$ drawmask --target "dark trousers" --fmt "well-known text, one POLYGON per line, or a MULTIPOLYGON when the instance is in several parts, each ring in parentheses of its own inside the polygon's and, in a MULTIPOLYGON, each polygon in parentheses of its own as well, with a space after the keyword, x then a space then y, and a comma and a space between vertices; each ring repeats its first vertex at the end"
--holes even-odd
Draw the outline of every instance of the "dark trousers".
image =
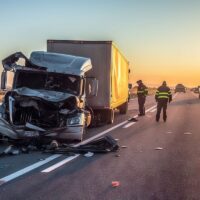
POLYGON ((144 106, 146 98, 145 96, 138 96, 139 112, 139 114, 144 115, 145 115, 145 107, 144 106))
POLYGON ((166 121, 167 117, 167 112, 166 114, 167 107, 168 99, 159 99, 157 105, 157 109, 156 120, 158 121, 160 119, 160 115, 163 108, 163 120, 166 121))

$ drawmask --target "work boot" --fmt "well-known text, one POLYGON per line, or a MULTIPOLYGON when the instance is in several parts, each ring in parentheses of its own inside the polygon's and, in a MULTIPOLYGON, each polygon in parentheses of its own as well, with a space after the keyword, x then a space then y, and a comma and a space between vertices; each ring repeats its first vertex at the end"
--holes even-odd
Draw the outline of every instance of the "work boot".
POLYGON ((156 116, 156 122, 159 122, 159 116, 156 116))
POLYGON ((167 116, 164 116, 163 119, 165 123, 167 120, 167 116))
POLYGON ((138 116, 143 116, 143 114, 141 113, 139 113, 138 116))

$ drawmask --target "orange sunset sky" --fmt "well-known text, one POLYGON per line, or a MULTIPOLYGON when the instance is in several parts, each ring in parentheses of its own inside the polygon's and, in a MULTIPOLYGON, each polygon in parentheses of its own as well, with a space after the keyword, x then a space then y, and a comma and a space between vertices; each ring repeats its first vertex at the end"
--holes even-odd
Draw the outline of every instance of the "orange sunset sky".
MULTIPOLYGON (((196 0, 103 0, 99 1, 95 0, 47 0, 40 1, 38 0, 21 0, 17 2, 10 0, 0 0, 1 11, 0 14, 0 24, 1 30, 0 35, 0 60, 17 51, 21 51, 29 57, 31 51, 40 50, 46 50, 46 39, 53 39, 80 40, 113 40, 129 61, 131 70, 130 80, 133 84, 140 78, 149 86, 157 86, 165 79, 171 87, 181 82, 188 87, 200 85, 200 1, 196 0)), ((2 66, 0 66, 0 71, 2 71, 2 66)))

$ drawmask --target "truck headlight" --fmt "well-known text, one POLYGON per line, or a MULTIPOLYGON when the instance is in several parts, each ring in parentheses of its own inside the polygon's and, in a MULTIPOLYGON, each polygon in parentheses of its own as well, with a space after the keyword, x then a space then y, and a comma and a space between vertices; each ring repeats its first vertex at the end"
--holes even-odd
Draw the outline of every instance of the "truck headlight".
POLYGON ((84 124, 84 114, 80 114, 74 117, 70 118, 67 119, 67 125, 70 126, 74 126, 79 125, 83 126, 84 124))

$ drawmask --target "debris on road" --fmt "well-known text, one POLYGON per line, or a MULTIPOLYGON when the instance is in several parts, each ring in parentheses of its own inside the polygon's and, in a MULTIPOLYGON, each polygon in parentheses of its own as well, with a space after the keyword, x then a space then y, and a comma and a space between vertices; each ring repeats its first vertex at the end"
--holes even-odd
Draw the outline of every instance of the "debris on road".
POLYGON ((191 135, 193 133, 189 132, 185 132, 184 135, 191 135))
POLYGON ((174 133, 172 131, 168 131, 165 133, 169 134, 174 133))
POLYGON ((6 148, 2 153, 1 151, 0 156, 12 155, 16 155, 20 154, 20 150, 15 147, 16 146, 10 145, 7 147, 6 148))
POLYGON ((116 138, 115 141, 119 141, 120 140, 116 138))
POLYGON ((120 154, 116 154, 115 157, 120 157, 120 154))
POLYGON ((120 182, 118 181, 112 181, 112 187, 116 187, 120 186, 120 182))
POLYGON ((87 157, 88 158, 93 156, 95 154, 93 152, 89 152, 85 154, 84 153, 84 157, 87 157))
POLYGON ((133 118, 129 118, 128 121, 131 122, 137 122, 139 120, 137 118, 131 117, 133 118))
POLYGON ((0 156, 11 155, 16 155, 22 153, 28 153, 31 151, 41 151, 45 153, 50 153, 63 154, 71 156, 75 154, 76 153, 85 154, 86 157, 90 157, 94 155, 94 153, 103 153, 114 152, 118 150, 119 148, 117 141, 110 136, 109 135, 97 139, 87 143, 83 145, 76 146, 74 145, 63 143, 59 143, 55 140, 51 141, 50 140, 48 144, 45 140, 44 143, 39 143, 31 144, 31 146, 28 142, 26 146, 24 143, 22 145, 16 144, 17 145, 12 144, 7 147, 6 148, 2 153, 0 151, 0 156))
POLYGON ((50 149, 55 149, 59 147, 59 145, 57 141, 55 140, 53 140, 50 144, 50 149))
POLYGON ((127 148, 127 146, 121 146, 121 148, 127 148))
POLYGON ((44 152, 49 153, 68 154, 69 153, 79 153, 84 154, 88 152, 99 153, 105 153, 117 151, 119 148, 118 144, 117 143, 112 137, 108 135, 95 140, 83 145, 80 145, 76 147, 69 145, 65 144, 61 144, 58 148, 54 149, 48 149, 44 150, 44 152))
POLYGON ((156 147, 155 150, 163 150, 163 148, 161 147, 156 147))

